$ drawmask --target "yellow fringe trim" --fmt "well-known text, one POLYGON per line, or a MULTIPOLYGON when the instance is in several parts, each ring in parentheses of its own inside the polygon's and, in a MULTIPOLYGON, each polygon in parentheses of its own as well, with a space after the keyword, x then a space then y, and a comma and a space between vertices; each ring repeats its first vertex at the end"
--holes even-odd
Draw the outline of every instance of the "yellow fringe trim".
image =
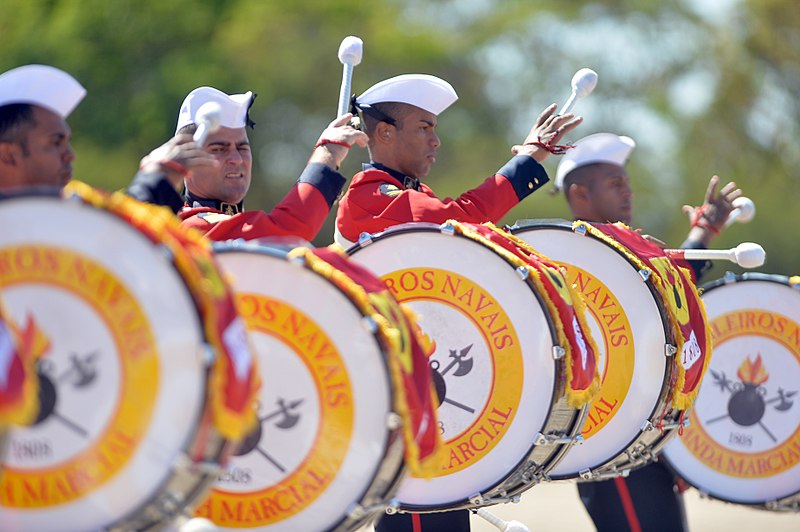
MULTIPOLYGON (((675 339, 677 351, 675 355, 675 361, 678 371, 677 382, 672 390, 671 399, 673 408, 680 410, 687 410, 692 406, 699 392, 700 385, 710 362, 712 353, 710 332, 704 304, 698 293, 697 289, 691 281, 691 274, 684 268, 677 266, 687 281, 684 285, 688 285, 696 300, 702 314, 705 331, 704 361, 700 381, 692 392, 686 393, 682 391, 685 384, 685 369, 681 361, 681 355, 685 342, 677 316, 678 312, 668 292, 667 284, 656 271, 645 264, 640 258, 624 245, 604 233, 587 222, 576 220, 573 224, 573 230, 583 226, 592 235, 620 252, 639 269, 650 273, 648 279, 656 289, 667 312, 669 327, 675 339)), ((630 230, 628 226, 618 221, 615 225, 630 230)))
MULTIPOLYGON (((398 318, 387 317, 377 308, 374 301, 361 285, 352 280, 348 275, 317 256, 310 249, 301 247, 288 252, 289 258, 302 258, 310 270, 329 280, 347 294, 362 313, 376 324, 378 335, 386 350, 392 382, 395 390, 393 408, 403 421, 402 429, 405 445, 405 460, 410 471, 415 477, 430 478, 441 469, 443 456, 440 451, 421 462, 416 436, 412 431, 411 415, 409 409, 403 376, 405 372, 401 359, 406 356, 409 361, 411 354, 403 352, 403 337, 409 338, 414 332, 408 329, 408 325, 401 322, 401 316, 408 316, 388 291, 376 295, 386 298, 387 303, 397 307, 392 309, 398 318)), ((327 248, 343 257, 348 258, 340 246, 332 245, 327 248)), ((435 447, 441 449, 441 444, 435 447)))
POLYGON ((71 181, 64 189, 64 197, 77 196, 86 203, 110 212, 132 223, 140 231, 168 248, 172 254, 174 263, 199 308, 206 340, 212 347, 216 355, 208 377, 208 394, 214 427, 224 438, 240 441, 257 424, 256 403, 260 382, 256 358, 252 359, 254 379, 248 393, 252 407, 243 414, 229 410, 225 404, 224 391, 227 384, 228 357, 219 354, 226 351, 218 328, 219 318, 217 306, 228 297, 234 306, 235 301, 214 260, 210 242, 200 232, 182 227, 179 221, 168 209, 139 202, 120 192, 106 194, 78 181, 71 181))
MULTIPOLYGON (((556 305, 548 295, 538 269, 530 265, 519 257, 458 222, 454 220, 447 221, 456 228, 460 234, 481 244, 495 252, 516 268, 523 267, 529 271, 529 278, 534 288, 544 301, 551 319, 555 326, 558 344, 565 349, 567 381, 566 391, 569 407, 580 408, 589 403, 595 398, 600 389, 600 376, 595 362, 595 370, 590 386, 584 390, 573 389, 570 385, 574 376, 573 359, 573 347, 564 330, 564 326, 557 309, 556 305)), ((571 299, 565 302, 573 305, 573 310, 587 342, 595 355, 599 353, 596 342, 593 338, 585 317, 586 308, 575 289, 568 284, 562 270, 554 270, 561 277, 571 299)), ((535 250, 527 243, 515 236, 500 230, 493 223, 485 223, 484 226, 506 238, 522 249, 549 262, 554 262, 535 250)))

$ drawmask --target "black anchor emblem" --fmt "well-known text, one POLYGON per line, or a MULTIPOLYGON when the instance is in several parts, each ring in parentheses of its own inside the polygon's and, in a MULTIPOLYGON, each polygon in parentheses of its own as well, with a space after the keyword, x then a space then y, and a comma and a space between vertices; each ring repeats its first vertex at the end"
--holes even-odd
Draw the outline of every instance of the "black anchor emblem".
POLYGON ((285 398, 279 397, 276 402, 278 407, 271 412, 258 418, 258 422, 252 431, 242 440, 234 454, 236 456, 243 456, 255 451, 268 461, 282 473, 286 473, 286 468, 276 459, 260 445, 262 434, 262 427, 264 422, 277 418, 273 425, 279 429, 286 430, 291 429, 300 421, 301 415, 295 411, 305 400, 300 399, 286 403, 285 398))
POLYGON ((449 349, 449 357, 453 359, 442 371, 439 371, 440 363, 436 360, 431 360, 430 365, 432 372, 433 381, 439 402, 439 407, 443 403, 447 403, 462 409, 470 413, 475 413, 474 409, 447 396, 447 389, 445 377, 451 369, 456 368, 453 374, 456 377, 461 377, 470 373, 473 367, 474 361, 472 357, 466 358, 474 344, 471 344, 460 350, 449 349))
MULTIPOLYGON (((39 425, 52 417, 77 434, 85 438, 89 438, 89 431, 57 410, 58 400, 60 389, 56 385, 72 374, 75 366, 61 375, 58 379, 53 378, 55 368, 52 360, 42 358, 37 365, 37 373, 39 380, 39 411, 33 425, 39 425)), ((93 366, 90 371, 85 369, 89 366, 82 366, 84 371, 79 370, 79 378, 72 383, 75 388, 83 388, 89 385, 97 375, 97 371, 93 366)), ((97 353, 93 352, 85 357, 77 364, 92 364, 97 353)), ((80 359, 73 353, 71 360, 74 365, 80 359)))
MULTIPOLYGON (((706 425, 728 418, 739 426, 748 427, 758 424, 774 443, 778 441, 762 420, 768 405, 777 402, 773 409, 782 412, 788 411, 793 405, 793 401, 789 401, 798 391, 784 391, 782 387, 777 390, 778 396, 770 399, 765 399, 768 390, 762 385, 766 380, 766 376, 759 382, 749 382, 745 380, 735 382, 728 379, 724 372, 710 370, 715 384, 720 387, 720 391, 731 393, 728 403, 726 414, 707 420, 706 425)), ((760 354, 755 364, 760 367, 760 354)))

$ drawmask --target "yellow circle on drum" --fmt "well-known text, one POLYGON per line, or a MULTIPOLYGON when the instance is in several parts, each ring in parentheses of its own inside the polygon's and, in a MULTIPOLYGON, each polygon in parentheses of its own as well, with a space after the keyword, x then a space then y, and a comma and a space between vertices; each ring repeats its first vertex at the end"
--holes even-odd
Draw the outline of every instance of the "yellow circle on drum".
MULTIPOLYGON (((298 464, 290 468, 290 474, 262 489, 235 492, 216 486, 206 501, 197 510, 197 515, 209 518, 220 526, 229 527, 245 524, 249 527, 259 527, 286 520, 303 511, 327 490, 340 469, 348 450, 353 431, 355 401, 352 388, 345 364, 331 339, 314 319, 289 303, 254 293, 238 293, 237 298, 239 311, 251 333, 270 335, 277 343, 288 347, 297 360, 301 361, 313 381, 318 403, 318 420, 313 441, 298 464)), ((265 358, 261 362, 266 371, 275 366, 265 358)))
MULTIPOLYGON (((433 268, 411 268, 386 274, 381 277, 400 303, 443 305, 455 310, 469 322, 482 340, 482 345, 469 344, 474 357, 479 351, 489 353, 491 381, 480 411, 474 415, 466 427, 460 427, 456 432, 444 430, 447 460, 438 476, 454 473, 462 470, 489 453, 504 436, 518 411, 522 392, 523 374, 518 370, 522 365, 522 353, 516 332, 506 311, 489 291, 469 279, 454 272, 433 268)), ((451 358, 459 355, 454 348, 451 358)), ((424 314, 421 319, 424 327, 425 319, 424 314)), ((443 350, 448 346, 440 345, 443 350)), ((435 334, 432 340, 437 341, 435 334)))
POLYGON ((620 406, 627 397, 633 376, 635 357, 634 340, 630 322, 625 310, 616 296, 601 280, 585 270, 575 265, 562 263, 567 269, 567 281, 573 285, 582 296, 591 317, 590 326, 594 337, 601 347, 601 387, 597 397, 591 404, 581 435, 587 440, 604 428, 617 414, 620 406))
MULTIPOLYGON (((23 509, 43 508, 66 504, 86 496, 101 487, 127 465, 130 458, 138 447, 150 421, 155 403, 159 381, 158 359, 154 336, 144 312, 125 284, 111 272, 93 259, 65 248, 41 246, 17 246, 0 249, 0 262, 3 266, 0 286, 12 301, 16 291, 52 290, 50 297, 64 299, 76 307, 85 307, 86 314, 93 315, 108 333, 113 346, 106 346, 119 353, 116 361, 108 361, 108 352, 94 354, 106 357, 110 370, 116 374, 117 386, 114 397, 100 397, 110 406, 104 419, 88 429, 82 428, 80 443, 60 456, 52 457, 48 466, 34 468, 7 462, 0 480, 0 502, 4 506, 23 509)), ((41 414, 57 419, 63 419, 54 406, 41 414)), ((62 375, 41 377, 51 382, 62 375)), ((24 445, 21 434, 17 442, 11 445, 24 445)), ((41 323, 46 330, 50 323, 41 323)))

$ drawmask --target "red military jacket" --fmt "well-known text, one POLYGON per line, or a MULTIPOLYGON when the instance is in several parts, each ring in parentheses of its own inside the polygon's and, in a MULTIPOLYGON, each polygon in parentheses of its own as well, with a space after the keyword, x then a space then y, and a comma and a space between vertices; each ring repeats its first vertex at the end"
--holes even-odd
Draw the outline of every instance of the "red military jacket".
POLYGON ((423 222, 442 223, 449 219, 472 223, 497 222, 515 205, 549 181, 548 177, 543 167, 530 156, 515 156, 494 175, 488 178, 480 185, 454 199, 439 199, 431 189, 417 179, 409 177, 378 163, 365 164, 363 171, 356 175, 339 204, 336 221, 336 241, 346 247, 356 241, 362 232, 375 233, 395 225, 410 222, 423 222))
POLYGON ((218 201, 192 197, 187 194, 187 202, 178 214, 183 221, 183 225, 195 228, 205 233, 208 238, 218 241, 242 238, 247 240, 275 236, 295 236, 311 242, 318 234, 329 212, 333 202, 340 192, 345 182, 345 178, 335 171, 319 163, 313 163, 306 168, 296 185, 270 213, 259 211, 242 211, 242 205, 223 204, 218 201))

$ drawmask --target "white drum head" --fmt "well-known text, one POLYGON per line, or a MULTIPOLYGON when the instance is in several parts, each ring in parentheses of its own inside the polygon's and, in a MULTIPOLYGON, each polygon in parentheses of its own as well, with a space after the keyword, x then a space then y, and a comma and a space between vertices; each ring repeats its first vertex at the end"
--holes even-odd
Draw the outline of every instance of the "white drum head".
POLYGON ((586 439, 583 445, 573 447, 549 475, 554 478, 575 477, 580 471, 597 467, 616 457, 639 435, 643 423, 650 418, 658 402, 665 375, 665 333, 658 306, 650 290, 633 265, 620 254, 597 239, 575 233, 568 227, 531 226, 513 230, 514 234, 551 259, 565 265, 568 271, 567 281, 576 285, 587 306, 587 320, 599 351, 598 366, 602 381, 600 392, 591 406, 582 433, 586 439))
POLYGON ((42 408, 37 425, 12 431, 0 481, 0 521, 4 530, 94 530, 110 526, 154 498, 161 484, 167 479, 196 428, 203 403, 205 383, 202 334, 193 301, 179 276, 160 249, 114 215, 77 203, 50 198, 22 198, 0 202, 0 288, 11 319, 21 327, 30 320, 50 347, 40 362, 42 408))
POLYGON ((702 491, 720 499, 747 504, 763 504, 800 493, 800 355, 800 292, 786 283, 786 278, 749 274, 748 280, 713 287, 703 294, 713 340, 713 356, 690 417, 690 425, 680 438, 676 438, 664 449, 664 455, 681 476, 702 491))
POLYGON ((396 497, 407 507, 439 507, 463 503, 469 498, 502 482, 529 453, 535 436, 544 426, 553 401, 555 366, 552 356, 553 341, 549 321, 531 288, 519 277, 512 266, 486 247, 465 237, 445 235, 436 230, 400 229, 386 232, 369 245, 357 251, 351 256, 386 281, 399 301, 408 304, 418 315, 421 329, 437 344, 430 364, 436 371, 434 381, 445 399, 438 409, 447 452, 446 465, 439 475, 429 480, 408 476, 401 486, 396 497))
POLYGON ((392 389, 382 349, 354 304, 329 281, 297 264, 288 262, 282 252, 261 248, 247 252, 220 247, 218 257, 224 271, 230 274, 241 314, 246 323, 256 351, 262 379, 259 410, 260 429, 248 437, 207 500, 197 508, 198 515, 209 518, 224 529, 327 530, 344 519, 352 504, 358 502, 376 475, 387 448, 387 419, 392 407, 392 389))

